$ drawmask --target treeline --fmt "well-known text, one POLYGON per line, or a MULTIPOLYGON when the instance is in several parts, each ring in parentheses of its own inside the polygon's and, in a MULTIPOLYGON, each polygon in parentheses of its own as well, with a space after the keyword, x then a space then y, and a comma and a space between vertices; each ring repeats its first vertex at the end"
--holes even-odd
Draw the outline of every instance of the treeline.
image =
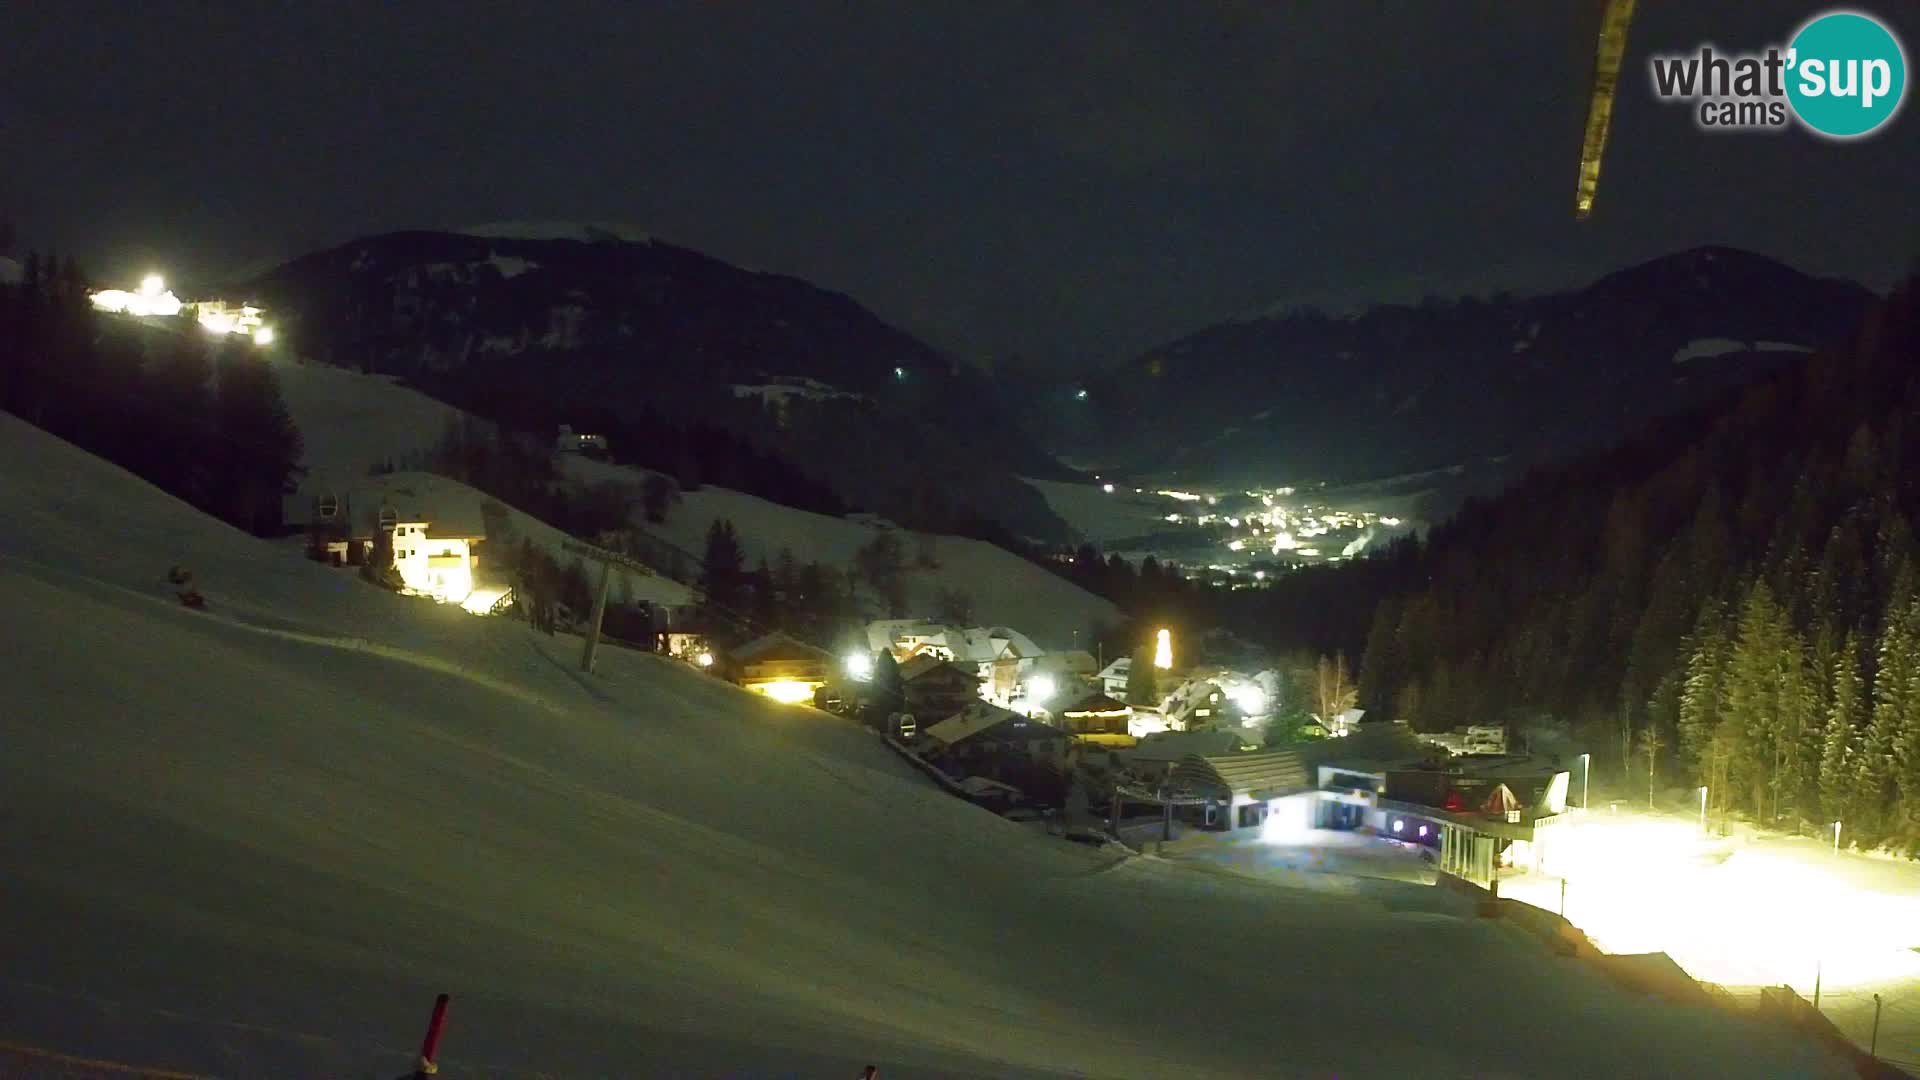
POLYGON ((273 367, 250 341, 212 337, 187 317, 133 321, 96 313, 88 298, 89 284, 76 266, 29 254, 18 285, 0 285, 0 408, 122 467, 204 511, 258 535, 276 535, 282 529, 282 501, 298 474, 303 442, 284 404, 273 367))
POLYGON ((1848 836, 1920 853, 1920 605, 1915 602, 1915 515, 1920 512, 1920 342, 1911 282, 1873 313, 1854 345, 1753 386, 1722 407, 1666 422, 1633 445, 1529 478, 1496 500, 1471 504, 1422 544, 1405 544, 1329 578, 1353 586, 1342 603, 1374 613, 1364 646, 1360 704, 1432 731, 1469 723, 1569 722, 1619 772, 1649 786, 1707 785, 1716 806, 1768 819, 1824 825, 1840 819, 1848 836))
POLYGON ((634 508, 652 497, 645 488, 608 481, 578 487, 561 474, 551 441, 516 433, 502 425, 461 413, 447 424, 438 440, 420 460, 399 461, 401 468, 418 466, 460 481, 575 536, 588 539, 628 528, 634 508))
MULTIPOLYGON (((671 413, 650 405, 636 409, 596 407, 565 411, 553 407, 551 386, 516 387, 512 379, 464 379, 450 377, 424 381, 434 396, 476 414, 488 417, 505 428, 549 447, 560 424, 607 437, 609 460, 671 476, 682 491, 696 491, 710 483, 810 511, 838 516, 852 509, 828 485, 821 483, 786 458, 725 426, 692 417, 758 408, 762 403, 678 391, 689 399, 671 413)), ((553 372, 544 370, 539 378, 550 381, 553 372)))

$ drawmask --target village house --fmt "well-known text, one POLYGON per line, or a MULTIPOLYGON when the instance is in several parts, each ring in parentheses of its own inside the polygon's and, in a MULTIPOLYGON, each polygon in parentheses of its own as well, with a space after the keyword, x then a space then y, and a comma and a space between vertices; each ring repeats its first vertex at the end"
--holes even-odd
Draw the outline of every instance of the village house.
POLYGON ((921 717, 947 717, 959 712, 969 705, 980 701, 980 680, 974 667, 945 660, 929 653, 923 653, 898 666, 906 712, 921 717))
POLYGON ((1061 728, 1086 743, 1115 747, 1131 747, 1137 741, 1129 732, 1129 721, 1133 712, 1129 706, 1106 695, 1095 692, 1061 708, 1058 712, 1061 728))
POLYGON ((1066 763, 1070 738, 1065 732, 990 703, 976 701, 959 712, 923 729, 922 733, 933 752, 943 754, 958 762, 976 766, 983 758, 1020 759, 1032 763, 1066 763))
POLYGON ((1366 733, 1327 744, 1345 751, 1364 745, 1371 747, 1364 756, 1351 753, 1325 757, 1318 766, 1319 801, 1312 824, 1329 829, 1371 829, 1380 835, 1427 847, 1438 853, 1437 866, 1444 872, 1485 886, 1502 865, 1553 872, 1553 837, 1566 809, 1571 774, 1555 760, 1525 755, 1456 757, 1419 752, 1403 741, 1381 746, 1373 728, 1400 729, 1396 725, 1370 725, 1366 733))
POLYGON ((577 432, 569 425, 561 425, 558 430, 555 446, 557 452, 593 455, 605 455, 608 450, 608 441, 605 435, 585 432, 577 432))
POLYGON ((1047 654, 1030 637, 1004 626, 961 628, 924 620, 879 620, 868 625, 869 646, 875 651, 888 650, 899 664, 923 654, 975 667, 985 687, 981 696, 1004 706, 1024 699, 1026 679, 1037 659, 1047 654))
POLYGON ((504 588, 481 586, 479 551, 487 535, 477 507, 467 505, 471 500, 438 497, 430 482, 369 477, 365 483, 342 489, 328 488, 313 496, 302 518, 308 522, 310 555, 336 566, 363 565, 385 538, 392 553, 392 564, 406 592, 469 607, 477 594, 490 603, 505 595, 504 588))
POLYGON ((1127 695, 1132 662, 1132 657, 1120 657, 1110 663, 1095 676, 1101 685, 1102 692, 1111 697, 1124 700, 1127 695))
POLYGON ((811 702, 816 692, 830 681, 835 661, 831 654, 776 631, 747 643, 732 651, 726 659, 735 681, 745 689, 787 704, 811 702))
POLYGON ((1176 764, 1191 756, 1216 757, 1251 751, 1253 747, 1235 731, 1167 732, 1149 735, 1141 739, 1134 747, 1116 752, 1114 759, 1120 770, 1129 777, 1147 784, 1158 785, 1168 780, 1176 764))
POLYGON ((1193 679, 1183 683, 1163 699, 1161 709, 1169 727, 1174 730, 1198 730, 1236 726, 1241 718, 1240 710, 1219 683, 1210 679, 1193 679))

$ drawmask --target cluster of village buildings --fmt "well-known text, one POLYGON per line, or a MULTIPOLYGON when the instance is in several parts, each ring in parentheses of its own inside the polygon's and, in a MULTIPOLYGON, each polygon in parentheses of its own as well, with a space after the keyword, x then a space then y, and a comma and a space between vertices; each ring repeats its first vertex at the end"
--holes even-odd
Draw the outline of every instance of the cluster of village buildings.
MULTIPOLYGON (((1113 830, 1129 815, 1163 815, 1167 826, 1230 833, 1251 830, 1266 838, 1318 829, 1369 830, 1387 839, 1428 850, 1438 870, 1486 886, 1503 866, 1538 868, 1547 860, 1553 828, 1567 811, 1570 771, 1554 759, 1507 753, 1499 728, 1476 728, 1466 735, 1416 736, 1402 724, 1366 724, 1359 709, 1332 720, 1324 740, 1280 749, 1262 749, 1253 740, 1280 701, 1281 685, 1274 671, 1246 674, 1218 668, 1159 672, 1169 689, 1152 705, 1127 704, 1130 657, 1102 667, 1085 651, 1049 652, 1010 627, 952 627, 922 620, 885 620, 868 624, 866 645, 896 663, 900 698, 868 721, 961 796, 1000 811, 1047 800, 1036 777, 1058 776, 1052 801, 1069 784, 1095 780, 1113 830)), ((872 666, 859 651, 842 658, 780 634, 770 634, 732 651, 716 668, 747 689, 784 701, 848 709, 871 681, 872 666)), ((714 656, 692 636, 674 643, 689 659, 714 656)))
MULTIPOLYGON (((1439 736, 1416 736, 1399 724, 1368 724, 1359 709, 1320 721, 1328 738, 1275 750, 1257 745, 1286 692, 1278 672, 1206 667, 1175 668, 1164 638, 1155 655, 1152 702, 1131 693, 1133 657, 1104 662, 1084 650, 1050 650, 1008 626, 956 626, 920 618, 872 621, 841 656, 778 632, 727 649, 691 630, 660 633, 657 649, 776 701, 856 714, 957 794, 995 810, 1057 806, 1068 787, 1093 783, 1115 833, 1127 817, 1160 815, 1168 827, 1275 835, 1318 828, 1359 829, 1430 850, 1439 869, 1485 885, 1506 865, 1540 866, 1566 804, 1570 773, 1554 760, 1507 754, 1503 728, 1474 727, 1439 736), (876 693, 883 656, 895 669, 885 699, 876 693)), ((304 501, 317 557, 343 566, 363 562, 377 542, 389 544, 402 590, 483 613, 512 602, 510 589, 480 572, 478 553, 486 523, 432 489, 434 478, 375 476, 304 501)), ((578 453, 597 436, 565 431, 560 449, 578 453)))

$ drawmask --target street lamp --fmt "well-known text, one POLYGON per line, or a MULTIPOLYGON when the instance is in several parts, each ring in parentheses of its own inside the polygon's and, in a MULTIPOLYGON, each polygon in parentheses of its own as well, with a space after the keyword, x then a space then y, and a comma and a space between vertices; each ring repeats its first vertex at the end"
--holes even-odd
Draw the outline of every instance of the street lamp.
POLYGON ((1700 822, 1703 832, 1707 829, 1706 816, 1709 789, 1706 785, 1699 788, 1700 798, 1700 822))
POLYGON ((1590 753, 1584 753, 1580 755, 1583 767, 1583 789, 1582 806, 1583 812, 1590 807, 1590 790, 1589 786, 1590 768, 1590 753))

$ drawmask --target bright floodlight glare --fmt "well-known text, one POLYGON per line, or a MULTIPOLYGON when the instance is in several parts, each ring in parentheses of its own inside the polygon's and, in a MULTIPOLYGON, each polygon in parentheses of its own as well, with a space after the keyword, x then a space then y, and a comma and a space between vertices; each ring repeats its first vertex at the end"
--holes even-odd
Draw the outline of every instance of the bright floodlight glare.
POLYGON ((140 292, 148 296, 158 296, 164 289, 164 280, 160 274, 148 274, 142 279, 140 292))
POLYGON ((1260 687, 1250 684, 1236 688, 1229 695, 1242 712, 1256 716, 1266 711, 1266 695, 1260 687))
POLYGON ((714 656, 709 652, 703 651, 696 656, 696 663, 702 667, 711 667, 714 662, 714 656))
POLYGON ((777 680, 763 685, 760 689, 763 694, 775 701, 786 704, 795 704, 811 700, 815 691, 811 684, 795 680, 777 680))
POLYGON ((1914 926, 1920 926, 1920 900, 1903 881, 1866 860, 1844 860, 1830 853, 1828 843, 1783 839, 1741 844, 1702 834, 1690 815, 1671 817, 1630 814, 1574 819, 1556 830, 1541 873, 1502 883, 1501 893, 1552 911, 1559 906, 1559 879, 1567 880, 1566 916, 1604 951, 1619 953, 1665 951, 1693 977, 1728 987, 1792 985, 1807 993, 1817 969, 1829 989, 1920 977, 1920 954, 1914 953, 1914 926))
POLYGON ((1105 483, 1103 486, 1103 491, 1109 494, 1113 493, 1115 489, 1113 483, 1105 483))
POLYGON ((846 670, 851 677, 859 681, 865 681, 871 678, 873 671, 873 657, 861 652, 855 652, 848 655, 845 662, 846 670))
POLYGON ((1027 684, 1027 694, 1029 701, 1037 705, 1043 703, 1051 698, 1056 690, 1055 680, 1049 675, 1042 674, 1032 677, 1027 684))
POLYGON ((272 344, 275 336, 274 330, 267 326, 262 326, 254 331, 253 338, 256 345, 265 346, 272 344))

